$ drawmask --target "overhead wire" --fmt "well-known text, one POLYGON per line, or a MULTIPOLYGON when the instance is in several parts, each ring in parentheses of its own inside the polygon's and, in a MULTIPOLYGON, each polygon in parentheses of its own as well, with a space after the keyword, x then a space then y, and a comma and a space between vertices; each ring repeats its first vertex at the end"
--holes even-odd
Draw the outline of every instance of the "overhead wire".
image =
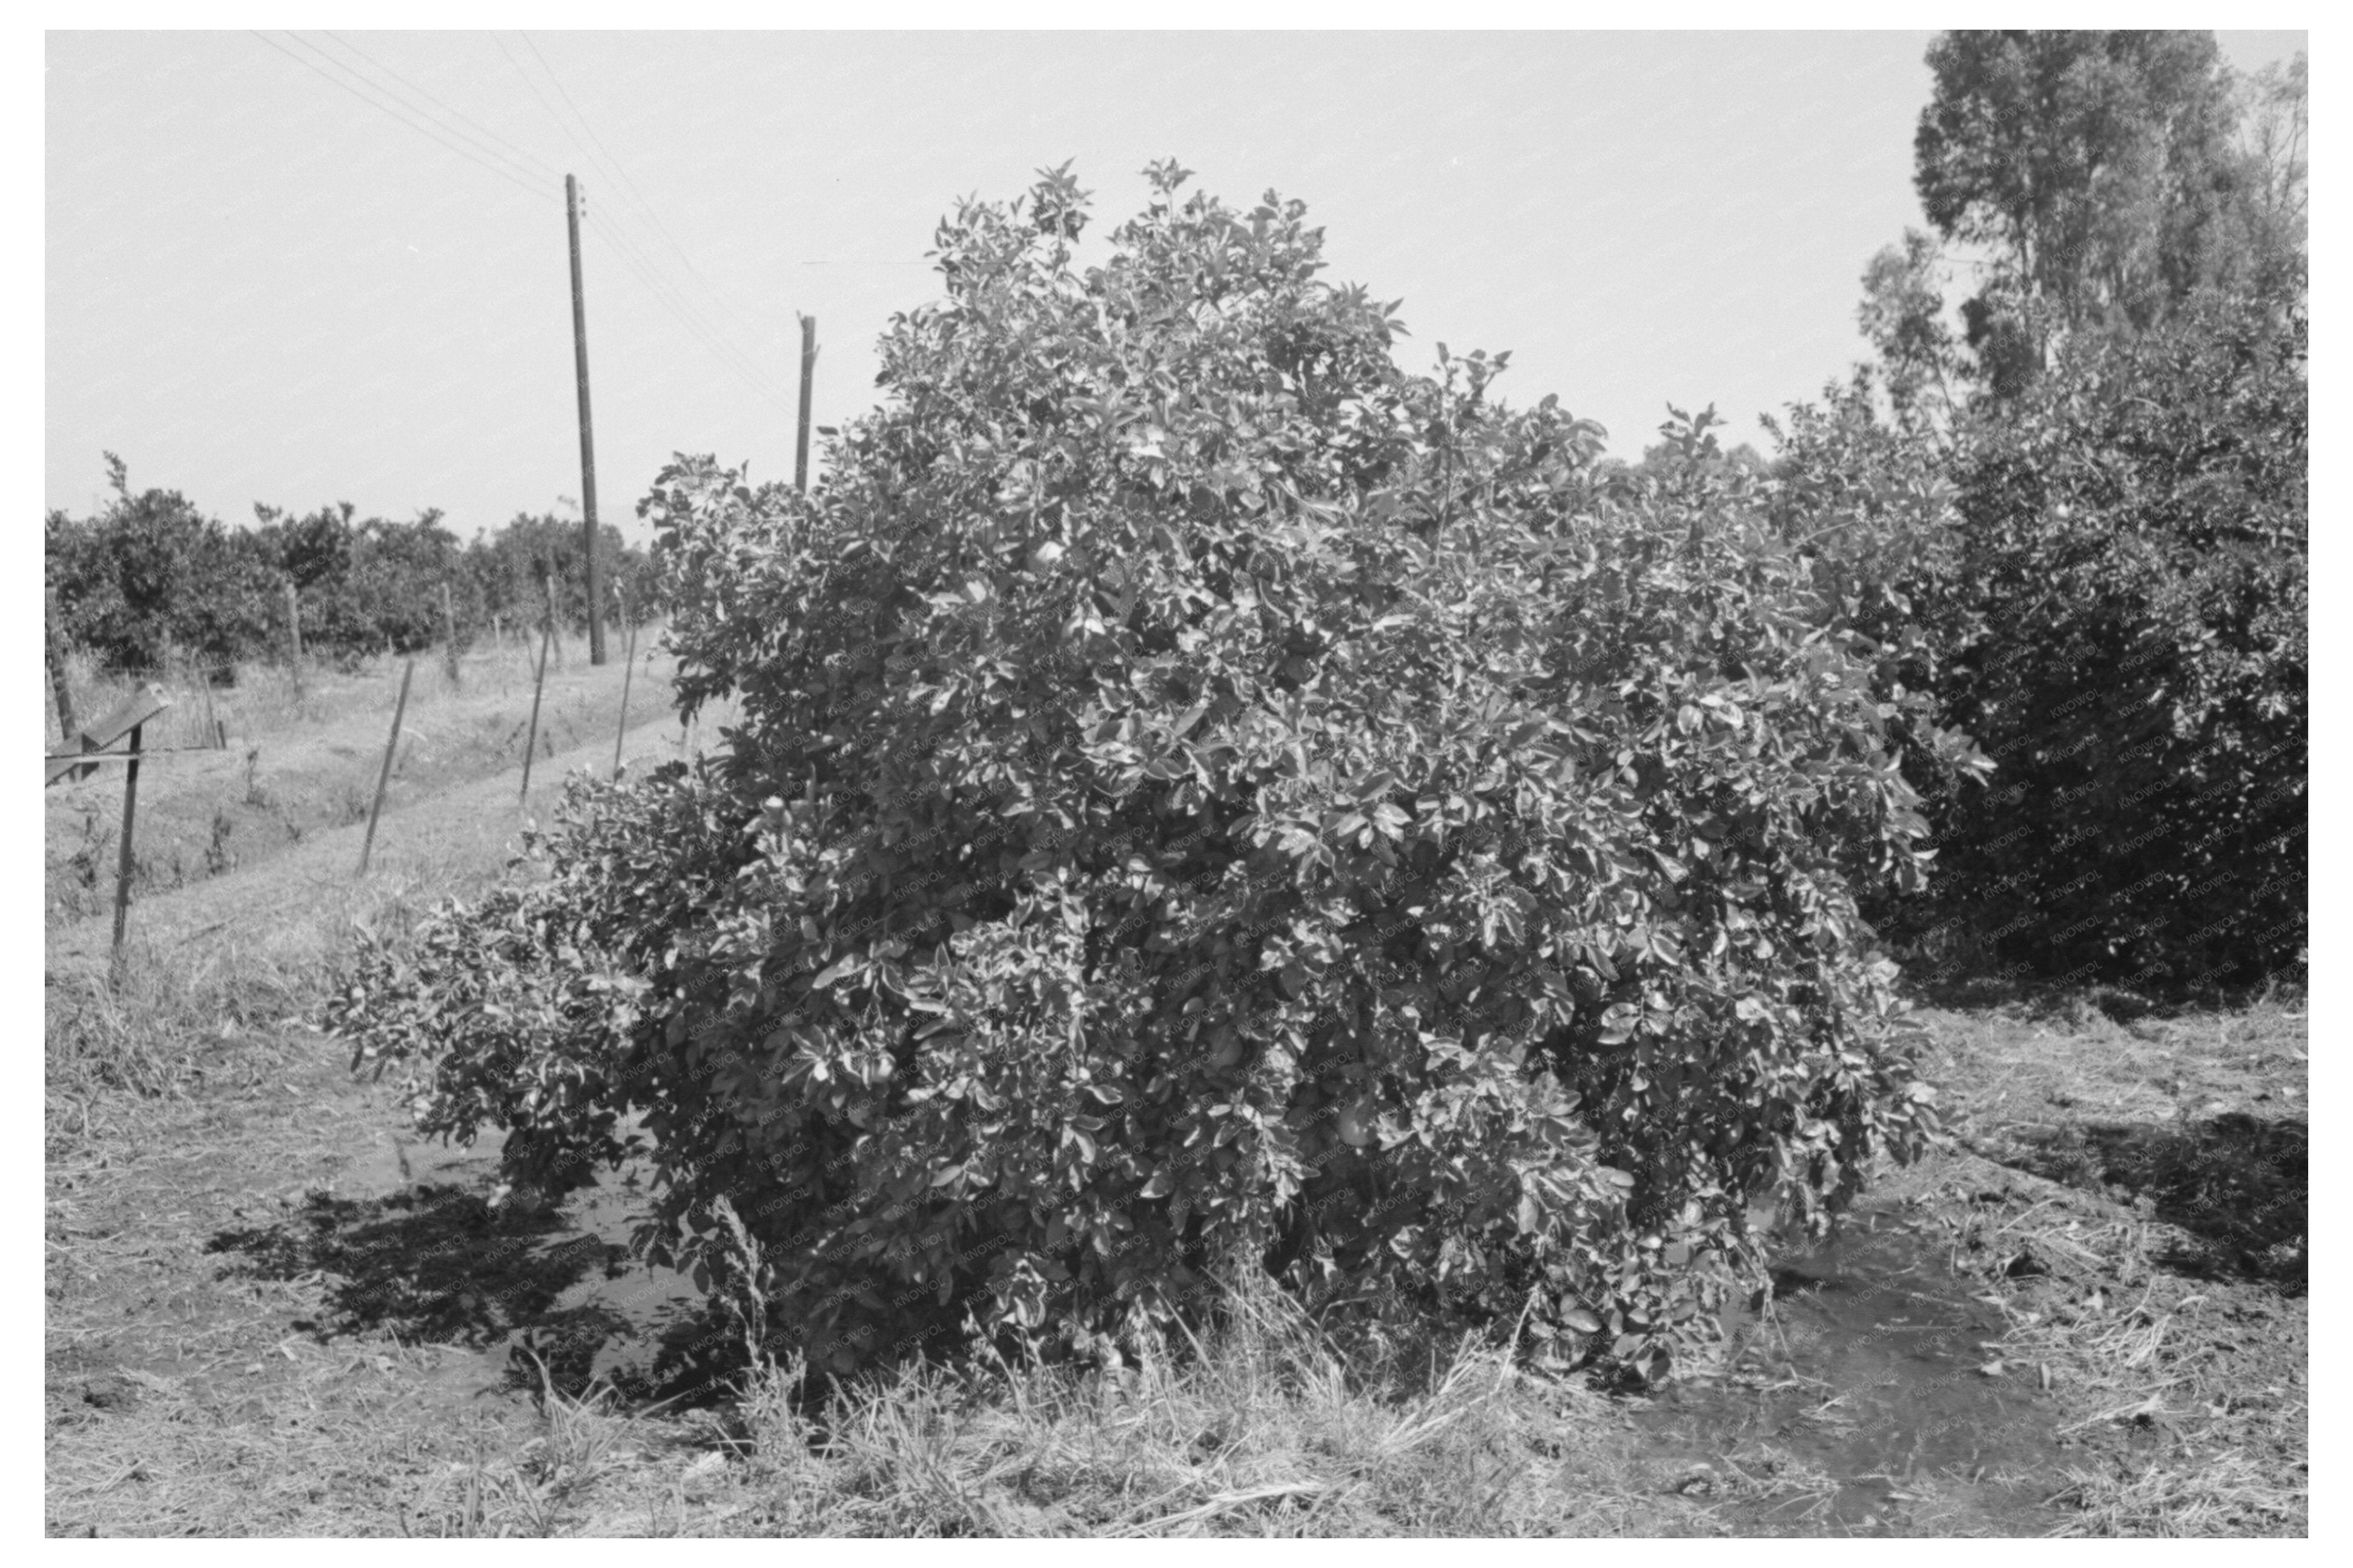
MULTIPOLYGON (((563 205, 554 194, 528 177, 536 163, 551 184, 556 174, 553 167, 449 107, 338 37, 336 41, 370 64, 408 85, 410 91, 516 151, 506 153, 397 96, 374 79, 290 31, 287 37, 344 76, 334 75, 256 29, 253 36, 289 59, 469 161, 541 199, 563 205)), ((617 255, 652 295, 689 332, 765 400, 788 415, 792 407, 780 390, 761 374, 754 363, 727 341, 724 330, 712 323, 621 228, 593 212, 590 224, 611 241, 617 255)), ((576 147, 581 145, 510 52, 507 57, 576 147)))
MULTIPOLYGON (((772 386, 749 357, 729 342, 729 325, 716 323, 666 276, 666 270, 616 224, 591 208, 587 221, 611 242, 626 265, 681 325, 764 397, 786 414, 792 410, 780 390, 772 386)), ((600 160, 575 131, 505 41, 493 31, 491 38, 564 136, 591 166, 604 169, 610 158, 600 160)), ((570 102, 569 96, 527 37, 523 40, 547 73, 550 83, 570 102)), ((595 132, 581 116, 580 125, 593 139, 595 132)), ((627 184, 627 174, 611 165, 618 179, 627 184)), ((733 330, 744 333, 740 322, 733 330)))
POLYGON ((616 175, 644 217, 685 266, 689 273, 709 291, 716 302, 740 315, 753 314, 702 273, 686 249, 678 242, 622 164, 611 155, 593 126, 527 31, 518 33, 603 160, 607 171, 616 175))
MULTIPOLYGON (((549 99, 531 72, 507 46, 506 41, 494 31, 490 36, 518 77, 522 79, 559 132, 590 166, 603 172, 598 158, 581 139, 549 99)), ((524 41, 547 74, 551 84, 563 93, 562 82, 556 79, 543 57, 525 36, 524 41)), ((610 236, 618 232, 608 226, 599 226, 610 236)), ((594 132, 583 118, 581 124, 593 136, 594 132)))
POLYGON ((704 325, 688 311, 687 301, 678 299, 664 279, 652 270, 626 236, 593 208, 587 214, 588 224, 610 242, 617 256, 663 308, 719 360, 744 380, 753 390, 784 412, 790 413, 791 408, 777 388, 765 381, 751 360, 728 342, 718 330, 704 325))
MULTIPOLYGON (((702 273, 684 247, 678 241, 627 170, 607 149, 600 136, 530 35, 519 32, 519 37, 587 139, 585 143, 544 94, 538 94, 542 105, 575 146, 593 164, 619 182, 643 220, 682 261, 689 276, 705 290, 709 303, 728 326, 746 336, 764 337, 760 313, 702 273)), ((509 62, 530 81, 532 78, 510 50, 509 62)))
POLYGON ((556 178, 558 171, 533 153, 430 93, 396 69, 367 53, 342 35, 327 29, 326 36, 337 45, 392 79, 439 112, 461 122, 479 135, 506 150, 501 154, 544 179, 556 178))
MULTIPOLYGON (((554 201, 553 195, 501 163, 494 163, 461 142, 450 140, 431 122, 415 118, 405 106, 385 95, 376 98, 288 49, 259 30, 250 30, 255 37, 298 65, 473 163, 506 180, 536 197, 554 201)), ((384 90, 297 37, 294 40, 381 95, 384 90)))
POLYGON ((778 389, 761 374, 756 363, 730 340, 723 326, 712 323, 695 308, 692 301, 681 294, 633 238, 586 201, 584 191, 582 204, 584 218, 596 231, 605 236, 622 260, 674 318, 765 397, 788 412, 778 389))

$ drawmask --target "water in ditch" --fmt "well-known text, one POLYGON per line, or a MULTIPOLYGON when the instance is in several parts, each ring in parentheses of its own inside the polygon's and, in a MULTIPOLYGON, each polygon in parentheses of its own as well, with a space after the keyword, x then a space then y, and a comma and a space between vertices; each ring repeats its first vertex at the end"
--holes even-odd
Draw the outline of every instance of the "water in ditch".
POLYGON ((2037 1368, 2003 1361, 1995 1343, 2003 1329, 2000 1314, 1946 1267, 1938 1229, 1919 1211, 1885 1204, 1858 1209, 1831 1241, 1792 1251, 1777 1263, 1772 1299, 1731 1322, 1732 1343, 1721 1373, 1670 1385, 1634 1416, 1653 1461, 1688 1471, 1677 1489, 1715 1502, 1716 1517, 1735 1533, 1795 1535, 2043 1535, 2062 1521, 2042 1500, 2063 1487, 2037 1368))

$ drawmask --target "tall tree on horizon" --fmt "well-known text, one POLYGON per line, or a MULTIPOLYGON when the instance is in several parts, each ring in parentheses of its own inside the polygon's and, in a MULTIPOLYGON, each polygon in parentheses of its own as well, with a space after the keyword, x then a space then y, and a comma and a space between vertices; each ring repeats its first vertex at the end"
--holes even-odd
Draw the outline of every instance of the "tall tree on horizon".
POLYGON ((2007 396, 2042 371, 2057 336, 2090 329, 2147 329, 2203 284, 2226 280, 2241 235, 2232 220, 2252 174, 2235 142, 2240 112, 2231 74, 2211 33, 2126 31, 1960 31, 1940 34, 1926 54, 1936 84, 1915 136, 1915 184, 1927 220, 1944 240, 1982 248, 1988 262, 1983 285, 1961 308, 1981 379, 2007 396))

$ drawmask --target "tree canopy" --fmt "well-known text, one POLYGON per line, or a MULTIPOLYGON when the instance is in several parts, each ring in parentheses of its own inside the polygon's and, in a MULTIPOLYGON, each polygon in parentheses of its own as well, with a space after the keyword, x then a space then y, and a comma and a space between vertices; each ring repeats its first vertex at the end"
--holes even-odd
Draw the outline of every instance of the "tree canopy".
MULTIPOLYGON (((2299 273, 2301 245, 2301 69, 2239 84, 2223 63, 2211 35, 2189 31, 1960 31, 1939 35, 1927 54, 1935 86, 1915 137, 1915 185, 1928 223, 1944 240, 1974 247, 1989 263, 1980 286, 1962 305, 1968 341, 1985 383, 2007 395, 2042 371, 2057 336, 2094 329, 2146 330, 2204 287, 2282 286, 2299 273)), ((1918 271, 1921 247, 1910 244, 1873 270, 1918 271)))
POLYGON ((893 319, 881 348, 885 406, 842 430, 811 497, 682 458, 650 494, 688 704, 731 695, 741 716, 724 755, 622 785, 583 783, 545 849, 547 879, 444 916, 413 958, 387 952, 356 976, 338 1016, 367 1058, 407 1066, 428 1128, 506 1124, 518 1172, 556 1181, 622 1154, 639 1117, 662 1175, 649 1244, 751 1299, 819 1364, 841 1369, 976 1332, 1018 1345, 1103 1346, 1199 1310, 1217 1270, 1261 1267, 1324 1304, 1529 1318, 1536 1341, 1654 1373, 1712 1333, 1710 1306, 1759 1267, 1746 1215, 1766 1195, 1823 1225, 1880 1149, 1908 1155, 1930 1121, 1853 888, 1920 884, 1926 825, 1888 747, 1919 704, 1875 693, 1875 659, 1765 517, 1757 474, 1686 418, 1646 476, 1596 477, 1599 432, 1549 399, 1515 410, 1494 395, 1503 357, 1439 352, 1431 375, 1399 371, 1394 307, 1319 279, 1321 238, 1296 201, 1228 208, 1165 163, 1099 268, 1071 261, 1086 204, 1064 172, 1013 204, 967 204, 937 237, 945 299, 893 319))

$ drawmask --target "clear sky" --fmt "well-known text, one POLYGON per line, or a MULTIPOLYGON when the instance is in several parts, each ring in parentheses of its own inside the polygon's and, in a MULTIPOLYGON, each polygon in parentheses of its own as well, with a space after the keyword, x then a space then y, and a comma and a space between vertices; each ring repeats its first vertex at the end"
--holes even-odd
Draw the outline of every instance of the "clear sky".
MULTIPOLYGON (((1326 228, 1330 279, 1403 300, 1409 367, 1425 367, 1436 344, 1514 352, 1503 394, 1522 404, 1553 392, 1634 456, 1673 403, 1717 405, 1751 439, 1755 416, 1811 395, 1862 353, 1853 311, 1865 259, 1919 217, 1910 182, 1911 132, 1928 91, 1924 34, 727 34, 49 33, 46 48, 46 503, 81 514, 99 501, 104 448, 126 459, 133 486, 174 488, 225 521, 248 521, 256 500, 304 510, 339 500, 391 518, 438 506, 462 536, 580 493, 562 174, 577 173, 590 193, 584 246, 601 515, 642 539, 633 508, 674 449, 751 460, 754 478, 790 478, 799 311, 819 321, 815 422, 835 424, 875 403, 873 343, 889 316, 935 296, 923 252, 958 195, 1014 196, 1039 166, 1073 159, 1103 232, 1143 205, 1145 163, 1175 155, 1214 194, 1245 205, 1272 186, 1326 228)), ((2222 34, 2226 55, 2247 69, 2302 47, 2303 34, 2222 34)))

